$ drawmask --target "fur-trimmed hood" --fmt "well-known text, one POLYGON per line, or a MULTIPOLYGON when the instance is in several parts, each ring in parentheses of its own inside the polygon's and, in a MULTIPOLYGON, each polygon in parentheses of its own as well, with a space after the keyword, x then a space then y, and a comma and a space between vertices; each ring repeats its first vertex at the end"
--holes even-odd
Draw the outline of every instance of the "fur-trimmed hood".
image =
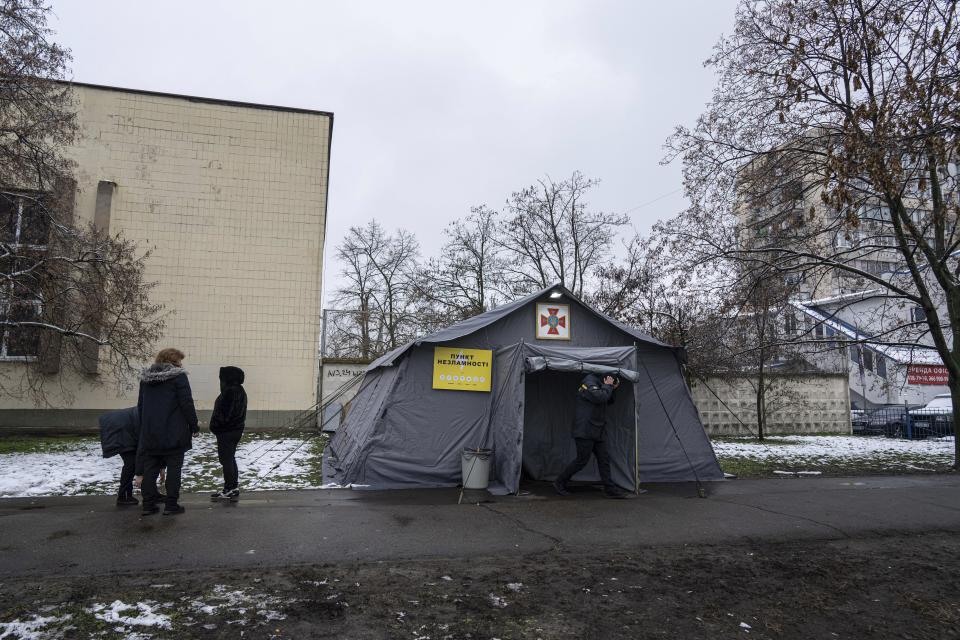
POLYGON ((147 384, 158 384, 172 379, 182 374, 188 373, 184 368, 175 366, 168 363, 155 363, 142 370, 140 375, 141 381, 147 384))

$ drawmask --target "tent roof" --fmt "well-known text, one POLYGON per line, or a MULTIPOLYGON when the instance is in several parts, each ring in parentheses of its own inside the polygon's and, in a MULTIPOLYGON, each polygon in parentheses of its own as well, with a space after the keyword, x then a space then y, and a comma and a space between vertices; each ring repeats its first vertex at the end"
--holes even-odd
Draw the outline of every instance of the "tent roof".
POLYGON ((427 343, 435 344, 448 342, 471 334, 492 324, 553 291, 560 291, 565 296, 577 302, 596 316, 639 341, 676 350, 681 349, 657 340, 626 324, 613 319, 601 313, 580 299, 562 285, 556 284, 509 303, 454 324, 434 333, 407 343, 385 354, 371 363, 367 370, 371 371, 380 367, 391 366, 412 348, 427 343))

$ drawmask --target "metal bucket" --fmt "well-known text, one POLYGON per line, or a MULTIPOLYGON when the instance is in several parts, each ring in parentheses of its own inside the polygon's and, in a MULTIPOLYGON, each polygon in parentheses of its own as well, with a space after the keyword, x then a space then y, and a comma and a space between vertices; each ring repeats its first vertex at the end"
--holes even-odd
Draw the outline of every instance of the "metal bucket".
POLYGON ((479 448, 475 449, 467 448, 462 452, 462 485, 464 489, 487 489, 489 481, 491 462, 493 451, 492 449, 479 448))

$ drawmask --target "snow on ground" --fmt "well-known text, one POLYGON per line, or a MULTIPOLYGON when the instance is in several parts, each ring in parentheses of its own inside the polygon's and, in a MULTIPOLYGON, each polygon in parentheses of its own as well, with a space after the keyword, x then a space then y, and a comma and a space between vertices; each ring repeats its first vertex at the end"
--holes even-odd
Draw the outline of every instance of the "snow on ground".
POLYGON ((800 463, 833 465, 856 461, 891 459, 924 459, 933 462, 951 462, 955 445, 953 437, 922 440, 906 440, 878 437, 844 436, 799 436, 777 436, 767 437, 764 442, 746 439, 714 441, 713 446, 718 458, 743 458, 761 461, 775 460, 787 463, 800 463))
POLYGON ((60 617, 54 616, 46 616, 33 615, 31 619, 27 620, 21 620, 19 619, 8 622, 0 622, 0 639, 4 639, 8 638, 22 640, 38 640, 49 637, 47 630, 51 627, 62 623, 70 619, 70 615, 60 617))
MULTIPOLYGON (((0 497, 19 497, 107 494, 116 493, 122 461, 118 455, 104 460, 98 440, 91 439, 79 442, 73 447, 54 447, 44 452, 0 454, 0 497)), ((320 488, 320 483, 315 472, 320 463, 312 446, 313 442, 300 436, 286 439, 254 438, 246 437, 237 450, 241 490, 295 489, 320 488)), ((185 456, 182 487, 184 492, 209 491, 220 488, 222 481, 221 469, 217 459, 215 438, 210 434, 201 434, 193 439, 193 447, 185 456)))
MULTIPOLYGON (((749 439, 725 439, 712 442, 720 460, 741 459, 781 463, 787 465, 840 465, 861 462, 870 462, 893 471, 930 468, 952 462, 954 442, 952 437, 914 441, 875 437, 839 436, 772 436, 761 442, 749 439)), ((98 441, 89 438, 69 447, 55 446, 44 452, 0 454, 0 497, 18 497, 113 494, 116 490, 122 462, 118 456, 104 460, 98 441)), ((238 448, 237 455, 242 490, 335 488, 335 485, 323 485, 318 473, 319 461, 313 441, 302 437, 280 438, 247 436, 238 448)), ((211 491, 220 488, 222 477, 217 459, 215 437, 205 433, 194 438, 193 448, 184 458, 183 492, 211 491)))
POLYGON ((94 614, 97 619, 114 625, 117 632, 128 631, 127 627, 133 626, 148 627, 156 627, 169 630, 171 626, 171 620, 169 616, 157 612, 160 607, 156 602, 138 602, 134 604, 126 604, 118 599, 109 605, 97 603, 89 607, 89 612, 94 614))
POLYGON ((121 637, 127 640, 152 640, 158 633, 163 637, 194 637, 186 630, 196 625, 208 630, 215 630, 218 626, 210 622, 212 616, 225 614, 229 619, 226 624, 253 628, 266 626, 287 618, 284 608, 301 601, 297 599, 286 599, 259 591, 249 586, 230 587, 218 584, 198 598, 184 595, 167 602, 145 600, 128 603, 118 599, 109 604, 98 602, 83 607, 75 614, 55 615, 58 608, 68 607, 70 603, 41 607, 41 613, 7 622, 0 622, 0 640, 38 640, 50 638, 76 637, 77 628, 96 622, 103 631, 83 637, 121 637))

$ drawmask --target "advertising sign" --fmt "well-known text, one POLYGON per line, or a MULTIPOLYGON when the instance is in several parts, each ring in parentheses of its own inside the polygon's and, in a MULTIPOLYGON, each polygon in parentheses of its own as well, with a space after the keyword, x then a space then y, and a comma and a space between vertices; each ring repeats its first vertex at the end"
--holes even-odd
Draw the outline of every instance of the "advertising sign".
POLYGON ((433 389, 439 389, 488 392, 491 390, 492 358, 492 350, 439 347, 434 348, 433 389))
POLYGON ((944 386, 948 384, 948 371, 946 367, 942 365, 908 365, 908 384, 927 385, 942 385, 944 386))

